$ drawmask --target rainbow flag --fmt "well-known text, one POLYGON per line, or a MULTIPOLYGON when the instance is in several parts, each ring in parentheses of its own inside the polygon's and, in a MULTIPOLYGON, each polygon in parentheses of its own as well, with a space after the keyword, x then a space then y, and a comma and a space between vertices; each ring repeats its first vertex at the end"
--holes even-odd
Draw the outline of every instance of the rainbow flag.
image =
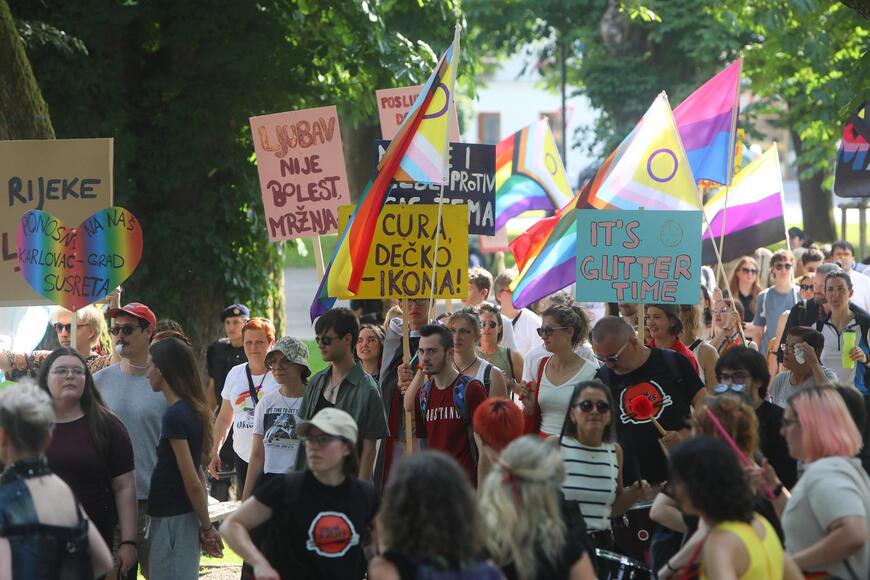
POLYGON ((725 231, 722 260, 726 262, 753 253, 756 249, 784 240, 786 236, 786 228, 784 220, 783 189, 777 149, 774 145, 735 176, 727 195, 727 211, 725 207, 726 189, 721 187, 705 204, 703 209, 710 220, 710 227, 703 235, 703 263, 711 263, 716 261, 713 238, 718 245, 723 226, 725 231))
POLYGON ((705 179, 722 185, 730 185, 733 174, 733 155, 735 144, 736 127, 739 110, 739 93, 742 61, 742 57, 714 76, 685 99, 673 112, 695 180, 705 179))
POLYGON ((378 218, 392 181, 400 181, 438 179, 433 183, 445 183, 447 178, 448 118, 459 59, 460 30, 457 26, 453 42, 443 55, 380 161, 375 176, 364 188, 359 201, 339 238, 338 243, 310 308, 310 314, 312 321, 334 305, 337 296, 357 293, 371 246, 378 218), (443 93, 446 102, 438 97, 436 93, 443 93))
POLYGON ((508 220, 530 210, 551 210, 563 207, 573 196, 563 163, 547 120, 542 119, 500 141, 496 146, 496 230, 502 229, 508 220))
POLYGON ((530 229, 515 240, 510 246, 522 270, 510 286, 515 307, 524 307, 547 295, 566 287, 575 281, 577 248, 574 208, 581 207, 606 209, 697 210, 701 208, 697 187, 688 162, 665 94, 661 93, 635 128, 607 158, 591 181, 586 184, 579 194, 554 217, 543 220, 544 224, 530 229))

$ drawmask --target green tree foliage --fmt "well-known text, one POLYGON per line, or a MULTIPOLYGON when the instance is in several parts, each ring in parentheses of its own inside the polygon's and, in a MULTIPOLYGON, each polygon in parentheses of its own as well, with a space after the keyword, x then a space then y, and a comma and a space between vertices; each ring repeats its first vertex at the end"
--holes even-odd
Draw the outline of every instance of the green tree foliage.
POLYGON ((475 28, 473 34, 479 52, 508 54, 529 43, 534 43, 536 62, 550 88, 557 87, 560 79, 555 47, 560 37, 570 43, 567 81, 587 97, 602 116, 581 138, 582 144, 604 156, 628 133, 659 91, 666 90, 673 106, 723 66, 741 54, 745 56, 744 77, 757 103, 742 116, 741 123, 751 128, 761 119, 787 129, 794 140, 806 229, 815 239, 830 240, 834 236, 831 209, 830 179, 837 140, 846 116, 867 94, 870 81, 870 26, 857 12, 838 2, 815 0, 512 0, 496 4, 483 0, 466 0, 464 8, 475 28))
MULTIPOLYGON (((152 304, 158 316, 180 320, 199 346, 220 334, 218 313, 225 304, 240 300, 252 304, 255 313, 279 319, 283 308, 282 246, 268 243, 248 121, 249 116, 333 104, 338 105, 343 132, 376 123, 375 88, 422 82, 431 70, 436 54, 452 40, 456 9, 452 0, 393 1, 263 0, 256 2, 233 0, 81 0, 76 2, 13 0, 15 17, 61 29, 84 44, 86 51, 63 51, 47 42, 29 50, 35 72, 53 114, 58 137, 115 137, 115 200, 140 218, 145 236, 144 260, 125 288, 125 298, 152 304)), ((293 296, 291 306, 307 309, 311 296, 293 296)), ((362 153, 352 150, 345 153, 351 163, 362 153)))

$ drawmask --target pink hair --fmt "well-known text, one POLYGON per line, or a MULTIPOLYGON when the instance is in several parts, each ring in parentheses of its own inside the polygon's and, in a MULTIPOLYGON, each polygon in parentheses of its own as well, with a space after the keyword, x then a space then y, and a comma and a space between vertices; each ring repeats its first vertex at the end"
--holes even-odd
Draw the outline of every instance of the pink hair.
POLYGON ((788 400, 796 415, 802 430, 802 447, 805 461, 811 462, 824 457, 837 456, 853 457, 861 448, 862 438, 844 402, 835 389, 828 387, 811 387, 798 391, 788 400))

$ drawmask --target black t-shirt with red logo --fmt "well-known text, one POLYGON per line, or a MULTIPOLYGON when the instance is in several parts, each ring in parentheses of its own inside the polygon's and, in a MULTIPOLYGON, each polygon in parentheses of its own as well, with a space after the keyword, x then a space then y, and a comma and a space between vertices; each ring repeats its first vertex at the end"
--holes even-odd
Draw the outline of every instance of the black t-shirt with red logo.
POLYGON ((678 431, 686 427, 691 413, 691 402, 698 391, 705 387, 687 358, 673 351, 652 348, 648 360, 639 368, 629 373, 620 375, 605 367, 599 369, 597 377, 610 386, 616 405, 614 420, 616 425, 617 438, 623 449, 623 480, 627 486, 642 477, 652 484, 664 481, 668 478, 667 460, 658 441, 660 436, 649 415, 650 411, 664 429, 670 431, 678 431), (646 398, 650 404, 638 404, 638 395, 646 398))
POLYGON ((268 480, 254 492, 256 499, 273 510, 273 515, 268 524, 268 537, 263 547, 263 553, 282 578, 317 579, 345 578, 351 580, 365 577, 367 563, 363 550, 370 541, 372 523, 378 507, 377 495, 371 483, 348 477, 339 486, 328 486, 318 480, 307 470, 268 480))

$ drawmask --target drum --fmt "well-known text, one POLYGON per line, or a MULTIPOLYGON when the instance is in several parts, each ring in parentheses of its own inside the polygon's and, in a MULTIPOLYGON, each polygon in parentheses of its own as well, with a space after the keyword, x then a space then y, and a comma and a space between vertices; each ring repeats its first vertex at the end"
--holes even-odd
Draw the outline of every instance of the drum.
POLYGON ((642 563, 627 557, 615 553, 600 549, 595 549, 598 571, 598 578, 602 580, 653 580, 652 570, 642 563))
POLYGON ((649 562, 649 551, 651 541, 656 525, 650 518, 650 512, 653 501, 645 501, 637 503, 622 515, 612 518, 611 522, 615 543, 620 552, 633 559, 643 562, 649 562))

